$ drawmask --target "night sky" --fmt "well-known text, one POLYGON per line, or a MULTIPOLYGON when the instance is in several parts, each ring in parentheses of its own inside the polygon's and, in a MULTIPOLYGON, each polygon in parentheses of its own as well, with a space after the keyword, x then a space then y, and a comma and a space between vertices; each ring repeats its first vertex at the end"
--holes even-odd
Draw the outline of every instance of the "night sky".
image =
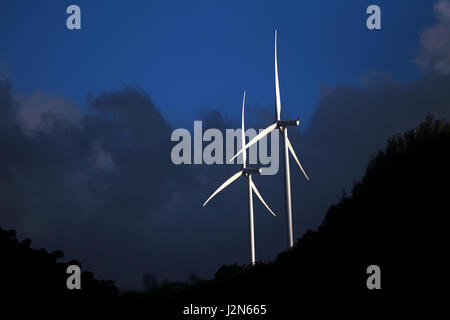
MULTIPOLYGON (((312 181, 306 181, 299 170, 291 165, 295 240, 309 228, 317 228, 330 206, 361 177, 369 160, 385 143, 388 137, 416 126, 430 111, 437 117, 450 117, 450 89, 443 84, 450 74, 450 1, 266 1, 17 1, 8 0, 0 2, 0 227, 17 229, 19 238, 31 237, 34 248, 63 249, 66 259, 77 258, 99 278, 114 279, 121 289, 142 289, 142 275, 149 273, 172 280, 185 280, 191 272, 209 278, 220 265, 248 261, 247 189, 244 182, 239 182, 222 192, 206 207, 201 206, 213 190, 240 167, 233 165, 172 165, 170 158, 172 130, 183 126, 192 132, 194 120, 204 120, 204 128, 239 128, 242 92, 247 89, 247 127, 264 128, 273 121, 274 87, 273 47, 274 29, 278 29, 278 56, 283 116, 287 118, 300 116, 301 126, 290 130, 291 140, 312 181), (67 30, 66 25, 66 7, 76 3, 81 9, 81 30, 67 30), (373 3, 381 7, 382 30, 368 30, 366 8, 373 3)), ((271 217, 255 200, 256 260, 270 261, 285 247, 284 207, 281 172, 275 176, 254 177, 264 197, 279 216, 271 217)))

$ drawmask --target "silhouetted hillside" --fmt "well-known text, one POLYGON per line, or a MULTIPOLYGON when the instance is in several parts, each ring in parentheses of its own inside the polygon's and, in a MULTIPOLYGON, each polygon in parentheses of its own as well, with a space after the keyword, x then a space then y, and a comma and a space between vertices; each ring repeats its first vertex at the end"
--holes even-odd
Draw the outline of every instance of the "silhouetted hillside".
POLYGON ((385 150, 378 153, 370 162, 362 179, 355 184, 350 195, 343 195, 339 203, 330 207, 322 224, 317 231, 309 230, 300 238, 292 250, 281 253, 273 263, 265 264, 260 263, 252 267, 236 265, 222 266, 211 281, 201 281, 194 285, 178 287, 171 291, 171 286, 165 286, 149 296, 149 301, 163 300, 178 305, 177 314, 182 312, 181 306, 190 304, 239 303, 268 304, 272 309, 272 315, 289 310, 294 312, 308 301, 340 301, 355 302, 361 299, 375 302, 385 297, 421 296, 432 293, 441 286, 445 274, 444 263, 447 252, 448 234, 443 229, 445 216, 449 214, 450 148, 450 123, 435 120, 430 116, 418 128, 389 139, 385 150), (381 270, 381 290, 368 290, 366 283, 368 276, 367 267, 371 265, 378 265, 381 270))
MULTIPOLYGON (((181 318, 183 307, 192 304, 202 305, 235 304, 251 303, 260 305, 266 304, 272 316, 288 311, 294 312, 308 301, 343 300, 353 302, 357 299, 380 299, 385 296, 424 295, 441 287, 445 272, 448 237, 444 227, 448 210, 450 171, 450 123, 428 118, 417 129, 390 138, 385 149, 378 153, 370 162, 362 179, 355 184, 349 196, 344 194, 339 203, 330 207, 323 222, 316 231, 308 230, 298 241, 293 250, 281 253, 273 263, 257 263, 253 268, 236 264, 220 267, 213 280, 201 280, 193 275, 191 283, 175 283, 165 282, 158 286, 154 277, 147 274, 148 293, 123 293, 124 301, 137 300, 143 302, 153 313, 164 312, 164 318, 181 318), (369 265, 378 265, 381 270, 381 290, 367 290, 366 281, 369 276, 366 272, 369 265)), ((30 240, 18 242, 14 232, 0 229, 0 251, 2 257, 0 267, 1 293, 45 292, 49 293, 78 294, 65 288, 67 264, 55 262, 63 254, 58 251, 49 254, 44 250, 30 249, 30 240)), ((94 280, 91 273, 85 273, 82 293, 105 295, 115 294, 116 290, 111 282, 94 280)))
POLYGON ((79 262, 75 260, 70 261, 66 263, 57 262, 57 260, 63 257, 63 251, 55 251, 50 253, 43 249, 36 250, 31 248, 31 240, 18 241, 14 230, 5 231, 0 227, 0 296, 41 298, 49 296, 55 297, 68 296, 109 296, 117 294, 117 290, 112 281, 103 281, 95 280, 92 273, 84 270, 81 275, 81 290, 67 290, 66 281, 69 276, 66 272, 68 266, 73 264, 81 266, 79 262))

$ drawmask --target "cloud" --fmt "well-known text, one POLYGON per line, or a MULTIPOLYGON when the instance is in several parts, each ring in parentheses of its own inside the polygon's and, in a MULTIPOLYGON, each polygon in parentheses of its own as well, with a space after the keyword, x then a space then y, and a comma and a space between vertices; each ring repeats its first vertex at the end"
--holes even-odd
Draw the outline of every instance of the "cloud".
POLYGON ((10 79, 9 72, 7 70, 7 69, 4 64, 3 65, 1 61, 0 62, 0 81, 6 81, 9 77, 10 79))
POLYGON ((112 154, 107 152, 101 147, 96 147, 95 149, 95 153, 93 157, 93 160, 98 169, 111 170, 114 168, 114 161, 112 157, 112 154))
POLYGON ((421 51, 414 61, 423 71, 428 71, 440 73, 446 75, 450 74, 450 0, 439 0, 434 6, 438 21, 432 26, 425 28, 420 35, 420 39, 421 51))
MULTIPOLYGON (((361 81, 363 85, 367 88, 376 88, 381 86, 392 85, 400 85, 401 83, 395 80, 390 73, 372 70, 372 71, 362 75, 361 77, 361 81)), ((326 96, 323 93, 322 96, 326 96)))
MULTIPOLYGON (((108 92, 92 99, 85 113, 67 99, 41 93, 23 98, 12 98, 10 85, 3 81, 0 85, 0 166, 0 184, 2 191, 0 196, 1 226, 8 228, 16 228, 25 236, 31 237, 36 245, 51 249, 62 248, 69 257, 78 258, 102 277, 117 279, 122 287, 139 287, 140 275, 149 270, 163 271, 167 266, 164 262, 156 262, 164 250, 175 251, 176 243, 167 241, 169 230, 160 226, 173 223, 174 214, 180 212, 180 204, 188 193, 190 187, 195 187, 195 180, 190 175, 190 171, 183 171, 170 163, 170 128, 145 92, 138 88, 126 87, 113 92, 108 92), (125 261, 141 261, 137 269, 124 267, 125 261), (164 241, 168 249, 157 248, 164 241)), ((173 268, 168 276, 177 276, 173 268)))
POLYGON ((426 118, 427 113, 433 113, 436 117, 450 119, 450 76, 427 75, 413 82, 401 85, 389 79, 384 85, 380 84, 374 87, 364 88, 353 86, 337 86, 319 104, 312 117, 307 129, 300 136, 296 130, 291 130, 295 147, 311 179, 308 183, 301 182, 301 174, 298 169, 294 180, 294 190, 297 194, 294 201, 294 210, 297 214, 295 222, 299 235, 307 228, 315 227, 321 221, 329 206, 341 196, 343 188, 350 192, 353 181, 362 177, 366 166, 373 155, 383 148, 388 138, 394 134, 398 134, 415 127, 426 118))
POLYGON ((28 97, 19 98, 17 114, 21 126, 27 134, 32 134, 37 131, 48 132, 57 124, 65 121, 75 125, 81 118, 82 113, 81 109, 72 102, 65 99, 66 98, 36 92, 32 96, 28 97))
MULTIPOLYGON (((174 279, 182 279, 192 272, 209 277, 222 264, 235 262, 246 263, 248 259, 248 245, 247 188, 242 178, 214 198, 206 207, 200 206, 210 193, 237 170, 237 165, 211 165, 174 166, 170 160, 170 136, 172 129, 152 102, 148 94, 141 89, 128 86, 90 98, 88 107, 81 113, 62 111, 76 105, 66 100, 41 93, 42 98, 13 98, 8 82, 0 84, 0 209, 0 226, 8 228, 16 228, 22 236, 32 237, 35 246, 64 250, 67 258, 78 258, 101 278, 116 279, 121 288, 138 288, 142 286, 141 278, 147 272, 174 279), (46 113, 32 109, 49 110, 58 115, 49 129, 35 130, 30 135, 17 113, 28 112, 46 117, 46 113)), ((328 89, 314 113, 307 128, 292 129, 289 133, 294 147, 311 179, 308 183, 292 160, 291 165, 294 221, 296 238, 309 228, 315 228, 320 224, 329 206, 339 198, 344 187, 348 192, 354 180, 360 178, 371 156, 383 147, 388 137, 416 126, 430 112, 439 117, 450 117, 450 76, 431 74, 410 83, 400 84, 384 74, 364 87, 342 86, 328 89)), ((273 218, 255 198, 256 250, 258 260, 269 260, 285 247, 284 203, 281 171, 277 176, 253 177, 259 191, 279 217, 273 218)), ((234 124, 214 110, 205 116, 204 129, 211 127, 225 128, 240 127, 239 123, 234 124)), ((273 107, 249 108, 249 112, 261 111, 249 120, 249 126, 260 128, 267 126, 266 115, 273 114, 273 107)), ((289 110, 294 114, 302 110, 289 110)), ((34 123, 43 123, 39 118, 34 123)))

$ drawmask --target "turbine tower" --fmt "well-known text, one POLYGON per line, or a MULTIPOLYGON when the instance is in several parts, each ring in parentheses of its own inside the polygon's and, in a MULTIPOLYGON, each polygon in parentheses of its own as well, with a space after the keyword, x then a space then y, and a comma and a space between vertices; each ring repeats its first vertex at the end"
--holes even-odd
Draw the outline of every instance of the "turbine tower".
MULTIPOLYGON (((253 202, 253 191, 259 199, 267 209, 273 216, 277 216, 275 214, 269 207, 262 197, 252 180, 252 174, 260 174, 261 170, 260 168, 256 169, 246 167, 246 160, 247 156, 245 151, 242 154, 242 170, 239 171, 232 176, 226 181, 207 199, 203 205, 204 206, 217 194, 241 176, 243 175, 247 178, 248 182, 249 210, 249 224, 250 246, 250 265, 255 265, 255 252, 254 229, 253 202)), ((246 92, 244 91, 242 107, 242 125, 241 142, 243 147, 245 144, 245 135, 244 116, 244 112, 246 92)))
POLYGON ((277 55, 277 30, 275 30, 275 52, 274 56, 275 70, 275 122, 262 131, 252 139, 235 155, 230 160, 230 162, 241 153, 245 152, 245 150, 267 135, 272 131, 277 128, 279 129, 283 136, 284 156, 285 189, 285 205, 286 213, 287 235, 287 240, 288 250, 294 246, 293 239, 292 212, 290 179, 289 152, 290 152, 308 181, 310 179, 304 170, 288 138, 288 126, 299 126, 299 119, 295 120, 281 120, 281 103, 278 72, 277 55))

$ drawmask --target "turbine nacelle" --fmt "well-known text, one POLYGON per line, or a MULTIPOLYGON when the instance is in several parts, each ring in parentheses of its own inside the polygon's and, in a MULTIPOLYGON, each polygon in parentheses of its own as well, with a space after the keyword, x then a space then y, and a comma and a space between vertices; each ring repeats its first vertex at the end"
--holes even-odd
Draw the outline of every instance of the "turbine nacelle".
MULTIPOLYGON (((281 103, 279 83, 278 69, 277 54, 277 32, 275 29, 275 50, 274 54, 275 74, 275 118, 276 118, 275 122, 270 125, 258 134, 245 145, 245 138, 242 138, 242 149, 237 152, 229 161, 230 162, 234 160, 238 155, 242 154, 244 159, 246 159, 246 150, 251 146, 269 134, 269 133, 277 128, 283 133, 284 139, 287 147, 286 150, 291 153, 297 164, 307 180, 309 180, 309 178, 302 166, 296 154, 288 137, 287 132, 287 126, 299 126, 299 119, 295 120, 280 120, 281 112, 281 103)), ((287 153, 286 156, 287 159, 287 153)))
POLYGON ((261 174, 261 168, 250 168, 246 167, 248 168, 243 168, 242 170, 243 174, 247 176, 253 174, 261 174))
POLYGON ((296 119, 298 120, 277 120, 276 123, 278 128, 282 128, 290 126, 299 126, 299 118, 296 119))

